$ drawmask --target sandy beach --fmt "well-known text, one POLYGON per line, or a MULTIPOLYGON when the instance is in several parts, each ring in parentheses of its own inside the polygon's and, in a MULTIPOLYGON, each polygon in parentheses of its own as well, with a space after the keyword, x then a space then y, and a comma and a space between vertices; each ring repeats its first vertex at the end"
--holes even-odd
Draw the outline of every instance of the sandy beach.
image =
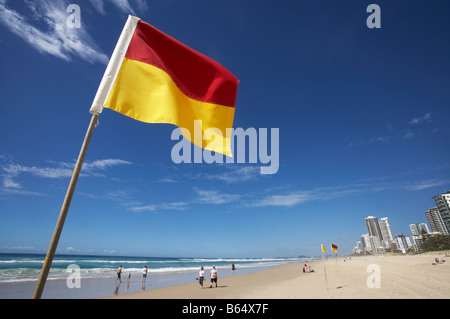
POLYGON ((307 274, 302 271, 303 263, 291 263, 249 274, 239 275, 237 270, 236 275, 221 278, 219 271, 218 287, 209 288, 209 273, 207 272, 206 281, 202 289, 197 282, 110 297, 124 299, 446 299, 450 298, 450 257, 445 257, 444 252, 410 255, 353 256, 345 258, 331 259, 324 262, 320 260, 306 262, 315 271, 307 274), (447 262, 433 265, 435 257, 447 262))

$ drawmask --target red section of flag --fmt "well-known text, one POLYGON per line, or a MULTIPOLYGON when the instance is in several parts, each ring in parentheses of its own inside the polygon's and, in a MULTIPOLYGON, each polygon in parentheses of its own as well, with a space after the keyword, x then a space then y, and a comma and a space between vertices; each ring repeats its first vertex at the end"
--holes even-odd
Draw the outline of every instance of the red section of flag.
POLYGON ((140 61, 154 66, 161 69, 169 74, 180 90, 187 96, 196 100, 230 107, 234 107, 236 100, 238 83, 238 79, 226 69, 218 63, 206 56, 194 50, 150 25, 140 20, 137 24, 137 26, 125 56, 130 59, 140 61))

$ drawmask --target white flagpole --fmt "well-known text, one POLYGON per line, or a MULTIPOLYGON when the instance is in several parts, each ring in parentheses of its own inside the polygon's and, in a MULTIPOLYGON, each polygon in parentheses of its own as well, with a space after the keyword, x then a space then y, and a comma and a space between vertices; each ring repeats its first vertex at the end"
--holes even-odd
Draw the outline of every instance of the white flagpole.
POLYGON ((42 295, 43 291, 48 275, 55 253, 66 217, 76 185, 88 147, 92 134, 98 119, 99 114, 95 113, 92 116, 86 135, 76 163, 68 189, 65 197, 55 229, 40 275, 33 297, 33 299, 40 299, 42 295))
POLYGON ((327 290, 329 290, 328 285, 326 270, 326 268, 324 259, 323 250, 322 252, 322 259, 324 268, 324 272, 326 284, 327 290))

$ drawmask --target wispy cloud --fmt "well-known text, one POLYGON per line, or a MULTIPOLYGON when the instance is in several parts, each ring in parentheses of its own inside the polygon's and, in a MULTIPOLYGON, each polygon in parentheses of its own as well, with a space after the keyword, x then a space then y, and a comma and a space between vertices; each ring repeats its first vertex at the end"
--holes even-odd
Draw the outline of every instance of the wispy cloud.
POLYGON ((137 12, 143 12, 148 9, 147 0, 111 0, 107 1, 103 0, 89 0, 95 9, 101 14, 105 14, 105 2, 111 3, 113 5, 120 11, 126 14, 131 14, 136 15, 136 11, 132 8, 137 8, 137 12))
POLYGON ((207 179, 225 181, 223 182, 232 183, 243 182, 255 179, 261 176, 260 171, 260 167, 254 166, 248 166, 238 167, 231 165, 227 166, 224 166, 230 169, 226 172, 221 174, 206 174, 205 176, 207 179))
POLYGON ((417 191, 438 186, 446 185, 450 184, 450 180, 446 179, 429 179, 431 180, 426 180, 414 182, 409 184, 405 185, 406 190, 417 191))
MULTIPOLYGON (((431 179, 416 181, 407 181, 387 180, 394 178, 394 176, 390 177, 383 177, 370 179, 366 179, 364 183, 357 183, 348 185, 332 187, 321 187, 309 190, 289 190, 282 193, 268 195, 256 201, 248 200, 247 206, 256 207, 278 206, 279 207, 293 207, 307 202, 329 200, 342 197, 365 193, 371 193, 395 190, 420 191, 429 188, 446 185, 450 185, 450 179, 431 179)), ((407 176, 410 174, 400 174, 395 177, 407 176)))
POLYGON ((385 143, 389 141, 390 140, 390 136, 381 136, 373 138, 369 141, 372 143, 381 142, 381 143, 385 143))
POLYGON ((68 28, 66 22, 69 15, 66 11, 70 3, 62 0, 49 0, 27 1, 25 3, 32 12, 32 16, 28 17, 7 6, 6 0, 0 0, 0 22, 13 33, 21 38, 41 53, 49 54, 66 61, 71 61, 74 56, 78 57, 90 63, 100 63, 107 64, 109 58, 97 46, 95 42, 87 32, 87 28, 83 27, 79 28, 68 28), (44 23, 45 28, 41 27, 44 23))
MULTIPOLYGON (((387 125, 384 129, 387 134, 370 138, 365 139, 361 139, 357 141, 352 141, 347 143, 347 147, 352 148, 356 147, 361 146, 370 142, 371 144, 378 143, 387 143, 396 140, 409 140, 415 137, 419 132, 417 127, 419 124, 430 123, 432 120, 432 114, 433 113, 429 112, 420 117, 414 118, 406 122, 410 125, 406 126, 403 124, 403 128, 401 127, 396 130, 392 124, 387 125)), ((432 131, 434 134, 437 130, 437 128, 433 128, 432 131)))
POLYGON ((219 204, 226 204, 237 201, 241 198, 241 195, 237 194, 229 194, 220 192, 216 190, 207 190, 195 189, 195 191, 198 195, 196 199, 197 202, 216 205, 219 204))
POLYGON ((37 177, 46 178, 55 178, 70 177, 72 174, 72 170, 63 168, 38 167, 32 166, 25 166, 18 164, 10 164, 7 166, 3 167, 4 172, 6 172, 5 180, 11 183, 12 179, 21 173, 27 173, 33 175, 37 177))
MULTIPOLYGON (((6 164, 0 165, 2 181, 1 186, 1 190, 5 192, 19 194, 40 194, 35 192, 24 191, 22 186, 16 179, 22 174, 28 174, 40 178, 54 179, 71 177, 75 163, 57 163, 57 167, 49 167, 27 166, 11 162, 6 164)), ((90 162, 86 162, 83 166, 82 175, 87 176, 105 176, 97 172, 103 171, 114 166, 121 165, 127 165, 132 163, 124 160, 116 159, 103 159, 90 162)))
POLYGON ((314 200, 315 196, 313 194, 306 192, 295 192, 287 194, 270 195, 250 205, 255 207, 270 206, 281 206, 290 207, 309 201, 314 200))
POLYGON ((273 206, 277 206, 292 207, 306 202, 320 200, 327 200, 362 192, 361 184, 355 185, 316 188, 311 190, 289 191, 284 194, 269 195, 261 199, 249 204, 249 205, 254 207, 273 206))
POLYGON ((402 132, 400 136, 401 136, 401 138, 406 140, 409 139, 413 138, 415 135, 416 134, 409 130, 405 130, 407 131, 402 132))
POLYGON ((37 251, 38 249, 33 246, 0 246, 0 250, 5 251, 37 251))
POLYGON ((224 164, 219 166, 225 168, 225 171, 214 173, 206 173, 190 174, 186 174, 185 177, 193 179, 204 179, 216 181, 220 181, 228 183, 237 183, 249 181, 254 180, 261 177, 260 171, 260 167, 256 166, 238 166, 231 164, 224 164))
POLYGON ((426 122, 430 122, 432 117, 431 113, 429 112, 427 113, 421 117, 410 119, 412 120, 408 121, 408 124, 413 125, 421 124, 422 123, 426 122))
POLYGON ((164 203, 152 205, 137 206, 131 207, 129 209, 130 211, 139 212, 151 212, 161 210, 176 210, 183 211, 188 209, 188 203, 184 202, 170 202, 168 203, 164 203))

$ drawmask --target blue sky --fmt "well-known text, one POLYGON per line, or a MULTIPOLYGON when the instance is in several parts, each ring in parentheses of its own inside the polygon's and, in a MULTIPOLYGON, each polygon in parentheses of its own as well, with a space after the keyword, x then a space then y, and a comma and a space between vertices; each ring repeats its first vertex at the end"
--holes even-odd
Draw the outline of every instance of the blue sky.
POLYGON ((435 204, 431 197, 450 189, 450 43, 448 39, 450 5, 448 1, 208 1, 49 1, 0 1, 0 146, 0 251, 46 253, 76 160, 91 116, 88 112, 109 59, 128 15, 133 14, 225 66, 240 80, 234 126, 244 128, 279 128, 279 171, 272 175, 260 175, 260 163, 212 164, 174 164, 171 159, 173 125, 141 123, 107 109, 100 115, 59 243, 58 253, 204 257, 260 257, 320 255, 320 245, 337 244, 341 253, 349 253, 362 234, 367 232, 364 222, 366 216, 388 217, 394 233, 410 235, 409 224, 426 221, 424 212, 435 204), (381 8, 381 29, 368 29, 366 7, 376 2, 381 8), (67 29, 67 8, 70 3, 78 3, 81 13, 81 28, 67 29))

